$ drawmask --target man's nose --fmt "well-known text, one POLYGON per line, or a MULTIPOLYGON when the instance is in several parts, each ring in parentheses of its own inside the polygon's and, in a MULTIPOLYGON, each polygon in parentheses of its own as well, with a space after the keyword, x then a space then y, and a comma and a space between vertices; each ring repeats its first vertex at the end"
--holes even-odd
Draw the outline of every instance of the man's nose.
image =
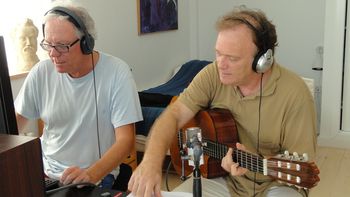
POLYGON ((217 59, 218 63, 218 67, 221 68, 226 68, 228 64, 228 60, 229 58, 225 56, 222 56, 217 59))
POLYGON ((57 57, 61 55, 62 54, 55 49, 57 48, 52 47, 50 51, 49 52, 49 56, 53 57, 57 57))

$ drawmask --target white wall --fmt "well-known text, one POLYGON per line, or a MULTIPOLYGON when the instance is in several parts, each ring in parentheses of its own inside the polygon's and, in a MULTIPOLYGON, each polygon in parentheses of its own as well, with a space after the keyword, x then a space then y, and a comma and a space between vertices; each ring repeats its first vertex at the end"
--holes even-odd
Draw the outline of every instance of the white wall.
POLYGON ((279 46, 276 53, 276 57, 278 61, 301 75, 315 79, 316 85, 320 84, 320 72, 310 70, 315 53, 315 48, 323 44, 324 14, 325 0, 311 0, 307 1, 301 0, 290 1, 286 0, 267 0, 263 1, 257 0, 246 1, 242 0, 233 1, 229 0, 190 0, 178 0, 179 8, 179 30, 148 34, 139 36, 137 32, 137 16, 136 1, 124 0, 106 0, 102 2, 91 0, 77 0, 88 9, 95 20, 98 33, 98 37, 96 41, 96 49, 101 50, 124 59, 132 67, 135 79, 140 90, 160 84, 168 78, 173 68, 193 58, 213 60, 214 56, 214 46, 216 35, 214 25, 217 18, 237 5, 245 4, 249 7, 262 9, 276 25, 279 38, 279 46))
POLYGON ((250 8, 259 9, 265 12, 267 16, 276 26, 279 46, 276 51, 276 59, 282 64, 300 74, 307 77, 314 78, 319 84, 320 73, 312 70, 312 63, 315 56, 315 50, 317 46, 323 46, 323 40, 325 9, 325 0, 296 0, 292 1, 288 0, 252 0, 248 1, 244 0, 237 0, 233 1, 227 0, 198 0, 199 14, 198 35, 200 40, 198 49, 199 51, 199 58, 214 58, 214 46, 216 37, 215 24, 216 20, 223 14, 229 11, 235 6, 244 5, 250 8))
POLYGON ((301 75, 315 79, 316 86, 321 86, 321 72, 311 70, 316 53, 315 48, 323 45, 323 41, 325 6, 325 0, 311 0, 307 1, 301 0, 290 1, 286 0, 267 0, 263 1, 257 0, 246 1, 242 0, 233 1, 229 0, 190 0, 178 0, 179 8, 179 30, 144 35, 138 36, 137 31, 137 24, 136 1, 124 0, 115 1, 107 0, 101 6, 98 1, 88 0, 80 0, 79 2, 88 8, 95 20, 98 32, 98 38, 96 42, 96 48, 122 58, 132 66, 135 79, 140 90, 160 84, 168 78, 172 69, 190 59, 201 59, 214 60, 214 45, 216 37, 215 22, 218 17, 230 10, 235 6, 244 4, 248 7, 262 9, 276 26, 277 30, 279 45, 276 52, 276 59, 282 64, 301 75))
POLYGON ((93 0, 80 0, 79 2, 87 8, 95 20, 98 33, 98 38, 96 41, 96 48, 121 58, 123 59, 132 67, 134 76, 139 90, 156 86, 162 83, 168 79, 173 69, 178 66, 184 63, 190 59, 190 40, 189 36, 190 32, 189 17, 190 19, 189 1, 185 0, 178 0, 179 11, 178 26, 178 30, 147 34, 139 36, 137 26, 137 9, 136 0, 106 0, 102 2, 93 0))

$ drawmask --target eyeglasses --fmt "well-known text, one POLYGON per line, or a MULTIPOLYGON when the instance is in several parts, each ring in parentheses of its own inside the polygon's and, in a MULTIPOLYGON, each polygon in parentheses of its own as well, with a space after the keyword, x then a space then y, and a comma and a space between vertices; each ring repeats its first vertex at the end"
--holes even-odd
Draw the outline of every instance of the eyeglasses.
POLYGON ((40 45, 44 50, 49 52, 53 49, 55 49, 57 52, 62 53, 68 53, 70 48, 76 44, 80 39, 78 39, 73 42, 73 43, 65 45, 64 44, 52 45, 44 42, 44 40, 41 41, 40 45))

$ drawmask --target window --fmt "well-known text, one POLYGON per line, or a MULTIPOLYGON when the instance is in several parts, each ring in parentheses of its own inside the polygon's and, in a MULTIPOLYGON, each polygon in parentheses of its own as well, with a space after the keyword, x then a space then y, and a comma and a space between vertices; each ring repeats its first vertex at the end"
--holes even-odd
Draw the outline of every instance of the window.
MULTIPOLYGON (((50 0, 33 0, 29 1, 17 0, 11 0, 6 3, 1 5, 0 12, 0 35, 3 35, 5 39, 6 52, 8 61, 10 75, 14 75, 16 71, 16 51, 14 45, 14 41, 11 35, 15 27, 19 22, 24 20, 25 18, 29 18, 33 20, 35 26, 39 29, 38 42, 38 47, 40 41, 42 39, 42 35, 41 22, 44 15, 50 3, 50 0)), ((39 46, 37 52, 39 59, 43 59, 46 53, 44 53, 39 46)))

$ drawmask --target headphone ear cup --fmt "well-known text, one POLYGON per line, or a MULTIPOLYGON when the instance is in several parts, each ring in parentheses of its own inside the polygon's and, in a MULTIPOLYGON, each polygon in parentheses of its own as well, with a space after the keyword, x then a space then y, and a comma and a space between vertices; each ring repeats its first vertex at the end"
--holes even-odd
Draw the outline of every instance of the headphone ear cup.
POLYGON ((84 35, 81 39, 80 42, 80 46, 83 54, 91 54, 93 51, 94 45, 94 41, 93 37, 89 34, 88 35, 84 35))
POLYGON ((258 53, 255 57, 253 61, 252 68, 255 72, 259 73, 263 73, 265 72, 272 66, 273 62, 273 53, 271 49, 269 49, 265 52, 263 51, 258 53))

